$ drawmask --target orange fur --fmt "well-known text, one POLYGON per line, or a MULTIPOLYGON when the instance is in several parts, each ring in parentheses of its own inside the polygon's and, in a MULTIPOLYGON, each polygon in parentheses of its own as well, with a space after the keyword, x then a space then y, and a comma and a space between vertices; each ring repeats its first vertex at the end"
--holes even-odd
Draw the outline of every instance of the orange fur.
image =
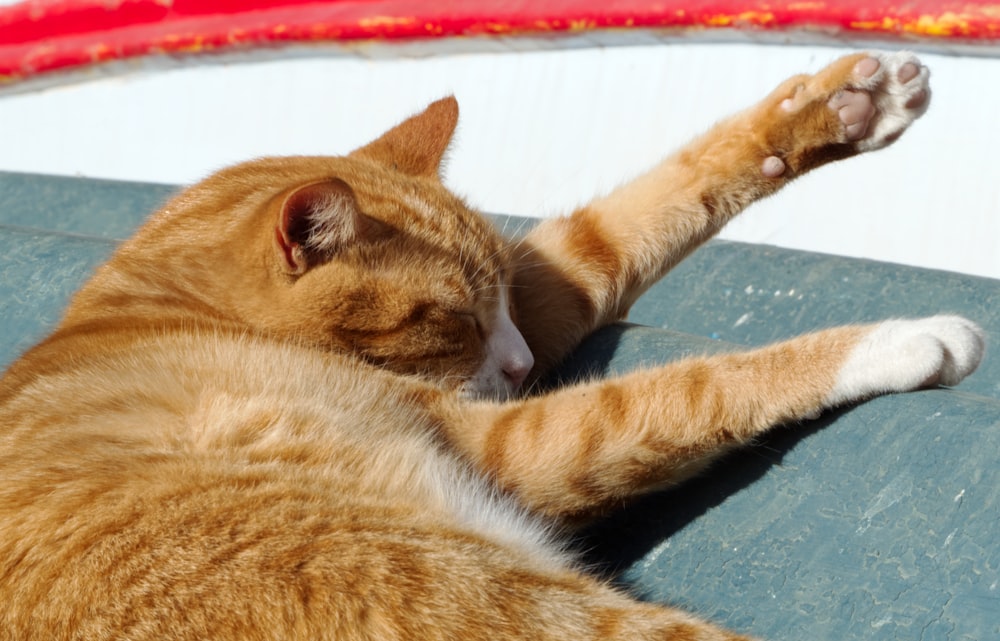
POLYGON ((509 243, 441 184, 437 172, 457 119, 457 103, 446 98, 346 157, 265 158, 223 170, 168 202, 77 294, 55 332, 11 367, 0 384, 0 637, 15 639, 658 639, 672 641, 734 641, 741 638, 673 609, 637 603, 577 569, 555 534, 563 523, 695 473, 715 457, 773 426, 891 386, 842 368, 873 327, 841 327, 751 352, 694 359, 536 396, 510 398, 531 365, 503 307, 508 298, 535 362, 530 382, 556 364, 592 330, 622 317, 642 291, 747 205, 815 165, 856 152, 828 99, 858 83, 853 56, 810 78, 793 78, 755 108, 726 121, 648 173, 566 218, 543 222, 519 243, 509 243), (760 164, 771 155, 786 163, 783 176, 765 177, 760 164), (490 356, 493 343, 517 357, 490 356))

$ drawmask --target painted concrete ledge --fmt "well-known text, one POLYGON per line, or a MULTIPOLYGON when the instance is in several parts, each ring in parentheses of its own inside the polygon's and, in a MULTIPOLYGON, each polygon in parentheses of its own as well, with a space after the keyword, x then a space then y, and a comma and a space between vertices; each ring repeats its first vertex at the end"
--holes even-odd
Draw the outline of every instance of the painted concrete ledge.
POLYGON ((65 71, 96 64, 153 56, 184 56, 304 43, 354 44, 377 41, 433 41, 452 38, 472 39, 500 36, 560 36, 613 31, 688 34, 733 31, 775 33, 804 32, 819 36, 836 34, 844 39, 880 39, 927 46, 966 44, 992 50, 1000 38, 1000 4, 986 1, 918 0, 874 4, 865 0, 773 0, 600 0, 485 0, 426 2, 418 0, 335 0, 324 2, 297 0, 98 0, 29 0, 0 8, 0 82, 11 83, 54 71, 65 71))

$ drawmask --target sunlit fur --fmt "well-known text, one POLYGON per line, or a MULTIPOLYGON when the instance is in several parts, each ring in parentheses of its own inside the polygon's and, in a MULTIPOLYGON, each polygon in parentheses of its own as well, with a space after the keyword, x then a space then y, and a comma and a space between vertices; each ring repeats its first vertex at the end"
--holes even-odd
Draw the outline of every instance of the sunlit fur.
POLYGON ((9 368, 0 389, 0 639, 258 640, 657 639, 664 641, 733 641, 744 638, 674 609, 639 603, 580 570, 564 545, 568 526, 631 497, 682 480, 775 424, 812 416, 829 406, 940 382, 952 385, 974 369, 983 352, 982 335, 973 323, 950 317, 836 328, 749 352, 701 358, 535 395, 523 394, 591 331, 620 318, 650 284, 749 203, 824 162, 888 144, 926 108, 926 74, 905 82, 898 73, 914 57, 879 55, 879 78, 856 72, 863 55, 839 61, 816 76, 793 78, 754 108, 725 121, 644 175, 565 218, 549 219, 512 244, 441 184, 438 172, 457 120, 457 102, 443 99, 347 157, 262 158, 224 170, 171 199, 75 296, 56 331, 9 368), (875 103, 870 136, 851 140, 829 99, 846 90, 875 103))

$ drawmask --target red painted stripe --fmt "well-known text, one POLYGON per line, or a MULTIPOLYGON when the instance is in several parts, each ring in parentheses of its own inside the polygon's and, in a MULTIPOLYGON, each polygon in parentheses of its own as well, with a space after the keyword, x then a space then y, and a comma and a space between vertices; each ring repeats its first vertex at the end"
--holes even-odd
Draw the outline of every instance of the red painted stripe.
POLYGON ((948 42, 959 41, 995 45, 1000 39, 1000 3, 915 0, 874 5, 868 0, 628 0, 372 0, 124 0, 31 0, 0 8, 0 81, 14 81, 40 73, 147 55, 180 54, 297 42, 387 40, 586 32, 604 29, 654 29, 701 30, 727 28, 770 31, 809 30, 833 34, 948 42))

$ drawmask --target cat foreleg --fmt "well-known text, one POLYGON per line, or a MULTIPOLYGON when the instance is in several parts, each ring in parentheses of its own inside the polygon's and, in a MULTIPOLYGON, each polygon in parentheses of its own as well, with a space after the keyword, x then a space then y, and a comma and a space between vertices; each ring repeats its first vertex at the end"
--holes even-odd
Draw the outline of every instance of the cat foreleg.
POLYGON ((592 330, 624 317, 631 305, 656 280, 753 202, 776 191, 796 177, 822 164, 889 145, 926 110, 930 100, 929 72, 912 53, 858 53, 839 59, 816 74, 791 77, 757 105, 721 122, 642 175, 568 216, 540 222, 517 246, 514 296, 521 329, 535 356, 537 374, 556 364, 592 330))
POLYGON ((918 320, 889 320, 876 325, 860 339, 850 352, 838 371, 836 381, 825 400, 825 405, 834 406, 859 400, 882 393, 907 391, 937 385, 951 386, 957 384, 976 369, 985 351, 985 341, 983 331, 972 322, 958 316, 937 316, 918 320))
POLYGON ((723 453, 751 441, 774 426, 812 418, 826 409, 881 394, 957 383, 976 368, 984 353, 983 333, 974 323, 952 315, 915 320, 894 320, 872 325, 832 328, 754 350, 689 359, 612 379, 570 386, 542 396, 496 405, 482 403, 463 406, 460 426, 451 433, 452 440, 474 464, 536 511, 567 518, 588 517, 633 495, 685 480, 723 453))

